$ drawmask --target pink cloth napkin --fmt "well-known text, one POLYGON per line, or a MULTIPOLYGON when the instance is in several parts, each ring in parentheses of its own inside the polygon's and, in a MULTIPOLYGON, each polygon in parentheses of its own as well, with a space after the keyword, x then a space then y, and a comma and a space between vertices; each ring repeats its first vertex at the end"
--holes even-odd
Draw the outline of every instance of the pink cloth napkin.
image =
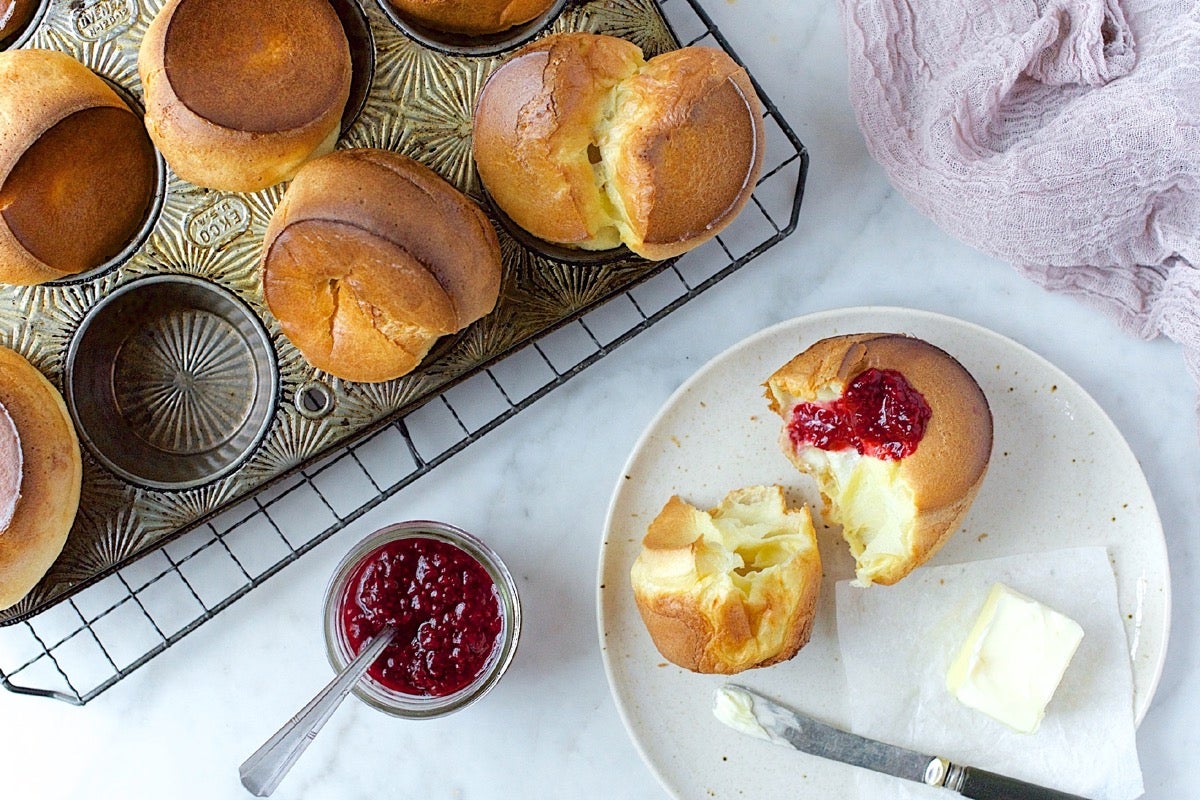
POLYGON ((1164 335, 1182 344, 1190 373, 1200 382, 1200 62, 1200 0, 839 0, 849 59, 851 100, 870 152, 909 201, 947 231, 983 251, 1012 263, 1024 274, 1050 290, 1070 293, 1106 311, 1125 329, 1145 339, 1164 335))

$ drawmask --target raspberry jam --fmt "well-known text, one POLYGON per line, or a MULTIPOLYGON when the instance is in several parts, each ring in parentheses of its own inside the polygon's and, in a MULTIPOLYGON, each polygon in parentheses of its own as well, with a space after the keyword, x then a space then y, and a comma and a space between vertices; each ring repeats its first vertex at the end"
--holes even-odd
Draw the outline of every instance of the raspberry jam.
POLYGON ((856 449, 860 454, 886 460, 899 460, 914 452, 923 437, 932 412, 926 400, 898 371, 870 368, 856 376, 845 388, 841 397, 831 402, 803 403, 795 405, 787 429, 793 446, 813 446, 826 450, 856 449))
POLYGON ((449 543, 427 537, 409 537, 387 542, 366 555, 351 573, 338 612, 351 654, 355 654, 386 625, 394 625, 397 635, 367 672, 377 681, 395 692, 426 697, 445 697, 471 684, 486 669, 502 630, 502 609, 498 590, 488 571, 471 555, 449 543))

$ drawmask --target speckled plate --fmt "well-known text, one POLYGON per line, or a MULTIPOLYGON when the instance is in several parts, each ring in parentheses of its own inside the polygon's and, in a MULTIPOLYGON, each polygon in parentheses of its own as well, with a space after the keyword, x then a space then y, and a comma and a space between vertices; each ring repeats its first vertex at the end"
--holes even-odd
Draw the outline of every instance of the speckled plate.
MULTIPOLYGON (((640 438, 617 484, 606 524, 599 567, 598 614, 603 658, 614 698, 634 742, 663 785, 678 798, 856 797, 854 771, 844 765, 802 757, 781 748, 762 748, 723 727, 710 714, 711 695, 723 677, 693 674, 664 661, 647 635, 633 600, 628 574, 648 524, 673 492, 701 507, 713 507, 731 488, 758 483, 782 483, 796 499, 820 508, 815 485, 795 471, 777 449, 778 417, 767 408, 761 384, 779 366, 817 340, 832 335, 867 331, 902 332, 923 338, 956 356, 981 384, 994 414, 995 438, 989 473, 963 527, 930 564, 948 564, 1002 556, 1029 555, 1065 547, 1097 545, 1108 547, 1131 651, 1137 721, 1144 716, 1157 686, 1165 656, 1170 614, 1169 568, 1161 524, 1152 495, 1133 453, 1106 414, 1071 378, 1033 352, 993 332, 953 318, 913 310, 869 307, 828 311, 798 318, 760 332, 714 359, 676 391, 640 438)), ((802 705, 805 711, 836 724, 850 725, 850 705, 837 640, 833 584, 853 576, 853 563, 836 528, 824 527, 816 518, 825 574, 812 640, 793 660, 752 673, 755 688, 802 705)))

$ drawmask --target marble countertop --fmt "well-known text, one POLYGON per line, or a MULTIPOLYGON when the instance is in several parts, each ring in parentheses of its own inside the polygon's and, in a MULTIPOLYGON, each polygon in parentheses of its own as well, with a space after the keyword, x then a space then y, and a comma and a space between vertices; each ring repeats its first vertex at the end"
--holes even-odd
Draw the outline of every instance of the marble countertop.
POLYGON ((1159 508, 1169 552, 1174 600, 1169 649, 1159 688, 1137 737, 1148 799, 1190 797, 1200 776, 1196 760, 1200 700, 1199 615, 1190 594, 1200 563, 1195 540, 1200 512, 1196 387, 1186 373, 1180 349, 1169 341, 1138 341, 1072 298, 1048 294, 1010 268, 948 237, 895 193, 864 147, 847 98, 845 57, 834 3, 709 0, 704 4, 810 151, 811 163, 799 226, 792 236, 366 515, 84 707, 0 692, 0 787, 11 798, 240 798, 237 766, 330 678, 319 621, 323 588, 335 564, 357 539, 385 523, 412 518, 438 518, 474 531, 501 552, 517 577, 526 612, 523 641, 506 679, 481 702, 450 718, 418 723, 397 721, 353 700, 344 704, 275 793, 280 798, 424 797, 437 798, 587 797, 656 798, 666 796, 624 729, 607 684, 600 653, 595 610, 597 557, 608 502, 636 439, 674 389, 715 355, 765 327, 806 313, 849 306, 888 305, 935 311, 982 325, 1033 349, 1076 380, 1110 416, 1140 462, 1159 508))

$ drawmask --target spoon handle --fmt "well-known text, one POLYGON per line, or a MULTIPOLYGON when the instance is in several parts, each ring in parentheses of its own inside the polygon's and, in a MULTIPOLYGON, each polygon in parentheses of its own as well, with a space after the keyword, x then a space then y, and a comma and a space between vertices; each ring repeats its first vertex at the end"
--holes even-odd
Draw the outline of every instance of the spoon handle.
POLYGON ((389 643, 395 634, 395 629, 389 626, 385 628, 320 692, 241 765, 239 771, 242 784, 254 795, 260 797, 269 796, 358 681, 389 643))

